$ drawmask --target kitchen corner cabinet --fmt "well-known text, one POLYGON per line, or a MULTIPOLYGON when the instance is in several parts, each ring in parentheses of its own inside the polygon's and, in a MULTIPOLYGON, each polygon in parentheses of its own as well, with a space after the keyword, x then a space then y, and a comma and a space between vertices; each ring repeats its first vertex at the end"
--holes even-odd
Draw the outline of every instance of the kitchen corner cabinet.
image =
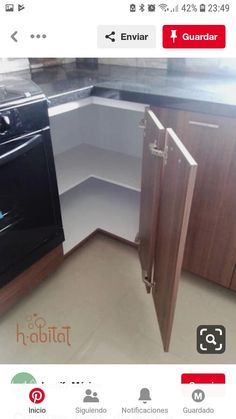
POLYGON ((236 290, 235 266, 236 262, 236 195, 235 191, 236 179, 236 120, 231 118, 160 108, 154 108, 153 111, 165 126, 173 128, 198 164, 198 169, 186 243, 183 267, 187 270, 229 288, 236 290))
POLYGON ((68 253, 97 229, 102 230, 133 243, 138 239, 140 260, 143 274, 143 278, 147 291, 152 293, 163 342, 164 349, 168 351, 170 340, 187 229, 196 173, 196 164, 173 130, 166 130, 152 111, 140 104, 116 101, 109 99, 90 98, 83 101, 50 109, 50 121, 61 205, 63 223, 65 235, 64 254, 68 253), (140 119, 144 122, 143 131, 139 126, 140 119))

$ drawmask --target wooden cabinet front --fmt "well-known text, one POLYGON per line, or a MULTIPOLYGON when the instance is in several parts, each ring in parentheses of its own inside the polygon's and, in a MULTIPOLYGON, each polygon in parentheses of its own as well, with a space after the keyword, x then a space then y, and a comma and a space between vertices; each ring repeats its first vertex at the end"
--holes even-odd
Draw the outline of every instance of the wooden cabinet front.
POLYGON ((235 191, 236 179, 236 119, 189 112, 156 108, 155 112, 163 124, 174 129, 198 164, 198 170, 189 225, 184 258, 184 269, 209 279, 229 288, 232 280, 236 259, 236 195, 235 191))
POLYGON ((180 276, 190 211, 192 200, 197 168, 197 164, 172 129, 163 130, 163 126, 153 112, 147 109, 146 111, 143 150, 142 186, 141 193, 140 223, 139 234, 140 243, 139 248, 141 266, 144 274, 144 280, 147 290, 152 290, 152 294, 163 343, 164 350, 168 352, 170 343, 180 276))
POLYGON ((232 278, 231 284, 230 288, 235 291, 236 291, 236 268, 235 268, 232 278))

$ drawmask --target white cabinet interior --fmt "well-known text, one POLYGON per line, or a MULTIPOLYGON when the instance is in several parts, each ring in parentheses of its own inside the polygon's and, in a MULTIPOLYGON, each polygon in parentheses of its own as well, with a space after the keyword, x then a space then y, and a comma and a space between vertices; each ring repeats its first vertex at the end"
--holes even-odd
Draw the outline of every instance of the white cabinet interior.
POLYGON ((126 154, 113 151, 86 144, 81 144, 57 155, 56 158, 56 162, 58 177, 59 191, 60 195, 66 192, 84 182, 90 178, 94 178, 109 182, 121 186, 138 191, 140 191, 141 167, 138 157, 129 156, 126 154))
POLYGON ((139 205, 140 195, 138 192, 109 183, 92 178, 79 186, 60 196, 64 230, 66 239, 64 245, 65 254, 72 249, 80 242, 98 228, 109 232, 117 236, 122 237, 133 242, 138 231, 139 217, 139 205))
POLYGON ((144 115, 145 105, 100 98, 90 98, 49 109, 51 132, 55 159, 65 236, 64 250, 65 254, 71 250, 96 229, 102 229, 130 241, 134 241, 139 228, 139 212, 141 181, 141 172, 143 133, 138 126, 144 115))

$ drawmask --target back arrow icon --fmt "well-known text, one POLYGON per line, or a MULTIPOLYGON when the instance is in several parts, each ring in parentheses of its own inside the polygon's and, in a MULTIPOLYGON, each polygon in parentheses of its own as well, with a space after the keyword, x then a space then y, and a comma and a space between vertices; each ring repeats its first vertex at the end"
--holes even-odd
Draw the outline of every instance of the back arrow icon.
POLYGON ((16 36, 18 32, 19 31, 15 31, 11 36, 11 38, 12 38, 14 42, 18 42, 17 38, 16 40, 16 36))

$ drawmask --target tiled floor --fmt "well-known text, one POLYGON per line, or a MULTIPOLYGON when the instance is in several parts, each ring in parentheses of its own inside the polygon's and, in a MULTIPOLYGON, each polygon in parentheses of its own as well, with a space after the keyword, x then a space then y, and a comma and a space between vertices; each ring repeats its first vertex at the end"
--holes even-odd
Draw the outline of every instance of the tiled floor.
MULTIPOLYGON (((131 247, 101 235, 97 235, 65 261, 63 266, 46 281, 2 318, 0 324, 0 363, 219 363, 236 363, 236 357, 236 294, 202 279, 186 273, 182 275, 171 345, 169 354, 163 352, 161 341, 151 297, 146 293, 140 277, 140 267, 136 251, 131 247), (44 331, 50 326, 58 327, 71 326, 70 337, 71 347, 64 343, 22 343, 22 334, 17 344, 16 329, 18 323, 20 332, 24 332, 25 336, 35 332, 36 328, 28 329, 29 317, 35 314, 47 321, 44 331), (223 355, 200 355, 196 352, 195 335, 198 324, 224 324, 227 329, 227 352, 223 355)), ((32 334, 31 339, 37 340, 32 334)))

